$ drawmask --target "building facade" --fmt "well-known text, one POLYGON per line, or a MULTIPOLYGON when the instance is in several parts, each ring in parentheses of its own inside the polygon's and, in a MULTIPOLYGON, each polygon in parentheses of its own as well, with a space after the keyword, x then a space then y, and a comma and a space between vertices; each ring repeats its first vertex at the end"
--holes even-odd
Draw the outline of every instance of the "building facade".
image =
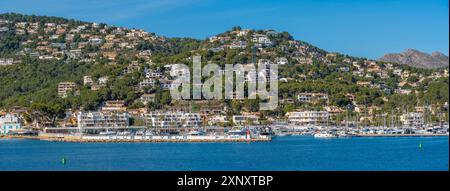
POLYGON ((285 114, 288 118, 289 122, 294 124, 301 125, 322 125, 326 124, 328 120, 329 114, 327 111, 300 111, 296 112, 289 112, 285 114))
POLYGON ((199 113, 177 112, 149 112, 151 113, 143 114, 142 116, 147 126, 149 126, 157 128, 187 128, 200 127, 202 123, 202 119, 199 113))
POLYGON ((129 114, 125 112, 79 112, 77 117, 78 127, 78 128, 103 127, 125 127, 129 126, 130 118, 129 114))
POLYGON ((417 112, 410 112, 405 114, 404 114, 400 116, 400 119, 401 121, 404 126, 420 126, 424 125, 424 120, 423 113, 417 112))
POLYGON ((233 115, 233 117, 232 119, 234 124, 237 125, 255 125, 259 124, 259 117, 255 115, 233 115))
POLYGON ((328 94, 322 93, 300 93, 298 96, 298 98, 299 102, 306 103, 317 103, 322 100, 328 101, 328 94))
POLYGON ((125 102, 126 101, 120 100, 108 100, 107 102, 106 100, 102 107, 102 111, 126 111, 125 102))
POLYGON ((4 115, 6 116, 0 117, 0 134, 5 135, 9 133, 10 131, 17 130, 21 128, 21 121, 19 117, 20 116, 9 114, 4 115))
POLYGON ((67 97, 67 92, 69 91, 73 91, 76 87, 76 83, 72 82, 62 82, 58 84, 58 96, 63 98, 67 97))

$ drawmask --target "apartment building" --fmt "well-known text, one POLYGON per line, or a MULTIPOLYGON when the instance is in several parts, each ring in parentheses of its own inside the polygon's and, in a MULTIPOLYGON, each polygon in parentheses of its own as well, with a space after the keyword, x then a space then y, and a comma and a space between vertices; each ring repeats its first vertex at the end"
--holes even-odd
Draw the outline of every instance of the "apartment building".
POLYGON ((400 116, 400 120, 404 126, 422 126, 424 123, 424 118, 423 113, 417 112, 408 112, 410 113, 403 114, 400 116))
POLYGON ((202 119, 199 113, 179 112, 164 112, 154 111, 156 112, 152 112, 144 114, 142 116, 147 125, 152 127, 159 128, 188 128, 197 127, 201 126, 202 122, 202 119))
POLYGON ((259 117, 255 115, 233 115, 233 116, 232 120, 235 125, 250 125, 255 124, 253 125, 259 124, 259 117))
POLYGON ((142 89, 146 88, 147 87, 154 87, 156 83, 156 80, 152 78, 147 78, 145 79, 140 82, 139 83, 139 88, 142 89))
POLYGON ((289 112, 285 114, 288 118, 289 122, 294 124, 301 125, 322 125, 326 124, 329 116, 329 112, 325 111, 299 111, 295 112, 289 112))
POLYGON ((14 63, 14 59, 10 58, 0 58, 0 66, 12 65, 14 63))
POLYGON ((63 98, 67 97, 67 92, 69 91, 73 91, 77 87, 75 82, 62 82, 58 84, 58 96, 63 98))
POLYGON ((4 115, 6 116, 0 117, 0 133, 1 135, 5 135, 9 133, 11 131, 16 130, 21 128, 21 121, 18 115, 8 114, 4 115))
POLYGON ((298 96, 298 101, 304 103, 317 103, 321 101, 322 100, 328 101, 328 94, 324 93, 300 93, 298 96))
POLYGON ((128 113, 126 112, 79 112, 77 118, 78 124, 78 128, 100 127, 125 127, 129 126, 130 117, 128 113))

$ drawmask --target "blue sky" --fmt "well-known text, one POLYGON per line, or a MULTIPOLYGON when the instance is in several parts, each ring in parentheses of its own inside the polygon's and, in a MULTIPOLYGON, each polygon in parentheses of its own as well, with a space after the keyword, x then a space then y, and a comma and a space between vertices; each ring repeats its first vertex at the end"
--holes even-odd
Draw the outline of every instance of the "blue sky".
POLYGON ((224 31, 238 25, 244 28, 263 29, 274 29, 278 31, 286 31, 292 34, 296 39, 303 40, 329 51, 336 51, 352 55, 373 58, 378 58, 389 52, 401 52, 408 48, 412 48, 427 52, 439 51, 449 55, 449 0, 324 0, 280 1, 268 0, 262 1, 248 0, 244 1, 238 0, 137 0, 131 1, 113 0, 0 0, 0 13, 11 12, 30 14, 66 17, 95 22, 101 22, 118 26, 124 26, 132 28, 140 28, 162 35, 172 37, 191 37, 202 39, 224 31))

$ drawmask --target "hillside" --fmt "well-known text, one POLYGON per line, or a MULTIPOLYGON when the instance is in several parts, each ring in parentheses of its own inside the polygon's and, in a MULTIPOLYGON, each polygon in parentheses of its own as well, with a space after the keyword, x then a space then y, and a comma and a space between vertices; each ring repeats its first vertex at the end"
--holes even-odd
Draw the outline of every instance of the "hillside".
MULTIPOLYGON (((11 13, 0 15, 0 108, 7 110, 15 106, 29 108, 42 104, 52 110, 96 110, 107 100, 124 100, 127 107, 133 109, 145 107, 152 110, 161 109, 172 109, 180 104, 171 100, 167 87, 173 79, 169 76, 167 66, 176 63, 190 63, 193 55, 201 55, 203 63, 213 62, 220 65, 229 64, 247 64, 259 62, 266 62, 279 65, 279 93, 280 101, 278 110, 264 113, 268 116, 284 116, 285 112, 300 109, 322 110, 329 106, 345 110, 350 103, 357 108, 373 108, 375 113, 380 113, 403 107, 413 108, 426 103, 433 103, 440 107, 448 101, 448 69, 426 69, 410 67, 405 65, 361 58, 326 51, 300 40, 296 40, 287 32, 279 32, 271 30, 256 30, 237 27, 203 40, 188 38, 169 38, 139 29, 133 29, 53 17, 29 16, 11 13), (297 100, 299 93, 323 93, 328 95, 328 100, 324 102, 304 103, 297 100), (75 83, 73 88, 62 95, 58 91, 59 82, 75 83), (154 95, 156 100, 147 104, 142 103, 143 95, 154 95)), ((258 111, 258 103, 250 100, 220 100, 227 108, 227 114, 234 114, 243 111, 258 111)), ((434 54, 433 60, 446 60, 445 56, 434 54)))

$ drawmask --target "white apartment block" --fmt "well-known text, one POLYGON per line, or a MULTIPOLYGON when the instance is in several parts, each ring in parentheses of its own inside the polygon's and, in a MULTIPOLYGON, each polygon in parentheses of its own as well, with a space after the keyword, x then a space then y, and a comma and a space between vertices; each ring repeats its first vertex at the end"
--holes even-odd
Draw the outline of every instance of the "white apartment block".
POLYGON ((228 121, 226 116, 224 115, 215 115, 208 118, 208 124, 210 125, 214 125, 220 123, 227 123, 228 121))
POLYGON ((16 115, 8 114, 0 118, 0 134, 4 135, 9 133, 10 131, 20 129, 21 127, 21 122, 20 118, 16 115))
POLYGON ((300 111, 296 112, 290 112, 286 113, 286 117, 287 116, 290 123, 301 125, 321 125, 326 124, 329 116, 329 113, 326 111, 300 111))
POLYGON ((404 126, 422 126, 424 124, 424 120, 423 113, 417 112, 408 112, 410 113, 402 114, 400 117, 400 119, 404 126))
POLYGON ((149 112, 151 113, 143 114, 142 116, 148 126, 159 128, 188 128, 197 127, 201 126, 202 122, 202 119, 199 113, 176 112, 149 112))
POLYGON ((156 83, 156 80, 152 78, 147 78, 145 79, 140 82, 139 83, 139 88, 142 89, 146 87, 154 87, 156 83))
POLYGON ((78 128, 100 127, 125 127, 129 126, 129 119, 130 117, 128 113, 124 112, 118 113, 120 112, 79 112, 77 117, 78 123, 78 128))
POLYGON ((0 66, 12 65, 14 63, 14 59, 10 58, 0 58, 0 66))
POLYGON ((254 36, 253 34, 252 42, 258 43, 264 45, 268 46, 272 45, 272 43, 270 39, 265 35, 259 34, 255 34, 254 36))
POLYGON ((145 74, 145 78, 158 78, 162 77, 163 74, 161 72, 152 70, 147 70, 146 68, 145 74))
POLYGON ((313 103, 317 102, 321 100, 325 100, 328 101, 328 94, 322 93, 300 93, 298 96, 298 98, 299 102, 308 103, 313 103))

